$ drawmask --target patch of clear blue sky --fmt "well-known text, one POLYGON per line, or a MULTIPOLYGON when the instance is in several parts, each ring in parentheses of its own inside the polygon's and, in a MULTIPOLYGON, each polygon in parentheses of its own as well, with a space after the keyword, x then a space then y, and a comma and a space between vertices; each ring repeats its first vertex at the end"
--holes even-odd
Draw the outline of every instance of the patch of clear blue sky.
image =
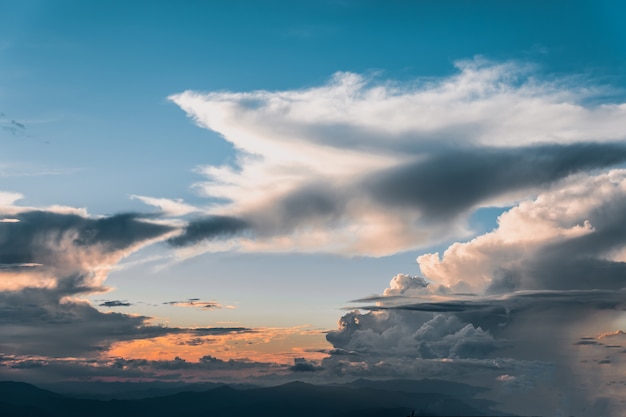
MULTIPOLYGON (((22 136, 0 131, 2 168, 13 176, 0 176, 0 189, 25 193, 29 204, 65 204, 88 207, 93 214, 146 209, 128 198, 129 193, 183 199, 196 204, 204 202, 189 186, 202 179, 191 171, 195 166, 233 162, 233 149, 216 134, 194 126, 176 106, 165 101, 168 95, 189 89, 246 91, 257 89, 279 90, 315 86, 325 82, 336 71, 379 73, 382 79, 408 80, 425 76, 442 76, 454 72, 453 61, 480 55, 496 60, 526 60, 535 62, 546 75, 582 74, 621 88, 626 87, 626 31, 623 24, 626 2, 603 0, 546 0, 280 1, 166 1, 0 0, 0 111, 27 126, 22 136)), ((204 257, 162 274, 166 282, 182 275, 204 293, 231 286, 233 295, 240 289, 266 285, 265 297, 278 290, 297 300, 303 282, 319 282, 319 288, 341 281, 341 289, 334 285, 334 299, 343 301, 382 290, 396 272, 416 273, 415 252, 374 260, 350 260, 325 256, 293 256, 237 255, 204 257), (300 284, 290 289, 285 280, 291 279, 300 284)), ((142 285, 133 290, 132 277, 122 271, 111 276, 122 299, 139 295, 142 285)), ((475 214, 471 221, 478 231, 491 229, 500 210, 486 209, 475 214)))

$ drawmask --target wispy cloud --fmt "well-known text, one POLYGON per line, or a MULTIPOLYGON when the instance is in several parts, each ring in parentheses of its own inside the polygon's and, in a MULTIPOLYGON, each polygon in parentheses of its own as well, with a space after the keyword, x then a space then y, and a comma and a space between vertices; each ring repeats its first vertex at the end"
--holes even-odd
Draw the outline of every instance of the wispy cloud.
POLYGON ((146 196, 135 195, 131 195, 131 199, 136 199, 148 205, 157 207, 166 215, 179 216, 183 216, 191 213, 200 211, 200 209, 191 205, 184 203, 182 199, 155 198, 146 196))
POLYGON ((188 307, 195 308, 203 310, 212 310, 221 309, 222 305, 214 301, 202 301, 197 298, 193 298, 182 301, 171 301, 163 302, 163 304, 179 307, 188 307))
POLYGON ((101 307, 106 307, 110 308, 115 307, 129 307, 133 305, 133 304, 126 301, 118 300, 106 300, 97 305, 101 307))
MULTIPOLYGON (((25 134, 26 128, 25 124, 11 118, 4 113, 0 112, 0 128, 6 132, 10 133, 13 136, 19 136, 25 134)), ((2 49, 0 44, 0 46, 0 52, 2 49)))

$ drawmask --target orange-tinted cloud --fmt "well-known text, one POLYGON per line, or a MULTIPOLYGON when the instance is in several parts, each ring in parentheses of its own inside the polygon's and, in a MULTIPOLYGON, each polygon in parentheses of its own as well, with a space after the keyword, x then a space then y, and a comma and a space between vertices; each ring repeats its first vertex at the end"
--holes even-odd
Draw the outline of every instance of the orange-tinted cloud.
POLYGON ((106 352, 106 356, 131 359, 168 360, 177 357, 190 361, 197 361, 204 356, 209 355, 225 360, 246 358, 253 361, 286 364, 291 364, 296 357, 305 357, 310 360, 319 360, 327 355, 316 351, 328 348, 328 344, 325 339, 325 332, 303 326, 290 328, 260 328, 250 332, 232 333, 220 335, 212 335, 202 336, 192 332, 188 333, 167 335, 154 338, 119 342, 115 344, 106 352))

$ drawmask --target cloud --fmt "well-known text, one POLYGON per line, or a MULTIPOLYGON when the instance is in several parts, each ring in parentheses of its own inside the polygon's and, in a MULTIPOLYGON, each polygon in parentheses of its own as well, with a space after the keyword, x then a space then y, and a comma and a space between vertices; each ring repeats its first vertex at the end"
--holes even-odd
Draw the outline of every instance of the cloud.
POLYGON ((202 301, 197 298, 194 298, 183 301, 173 301, 163 302, 163 304, 179 307, 188 307, 197 308, 203 310, 213 310, 222 308, 221 304, 213 301, 202 301))
POLYGON ((613 337, 626 335, 626 333, 623 331, 618 329, 618 330, 613 331, 609 332, 605 332, 601 334, 596 338, 600 339, 609 338, 613 337))
POLYGON ((182 378, 190 382, 203 382, 216 380, 231 381, 236 382, 266 373, 285 372, 287 367, 271 363, 257 362, 244 359, 236 359, 222 360, 209 355, 204 356, 195 361, 189 361, 179 357, 165 360, 110 358, 87 359, 77 358, 62 358, 38 356, 14 355, 0 354, 0 377, 21 379, 25 377, 32 382, 51 382, 56 383, 61 380, 80 378, 81 381, 105 381, 118 380, 137 381, 178 380, 182 378))
POLYGON ((212 239, 225 238, 239 233, 244 231, 249 227, 245 220, 230 216, 209 216, 202 218, 192 220, 186 225, 182 233, 169 239, 168 242, 173 246, 182 246, 194 244, 205 240, 212 239))
POLYGON ((429 220, 448 219, 489 200, 522 190, 527 190, 547 185, 577 172, 613 165, 626 161, 626 146, 619 144, 585 144, 539 146, 510 149, 484 148, 461 150, 450 150, 422 161, 409 163, 383 172, 375 172, 365 180, 365 185, 374 197, 390 207, 412 207, 419 211, 429 220))
POLYGON ((580 173, 555 182, 532 198, 522 200, 499 216, 497 228, 465 242, 454 243, 440 256, 437 252, 417 257, 422 276, 396 275, 381 295, 370 296, 354 301, 365 305, 344 315, 340 320, 338 329, 328 333, 327 339, 338 352, 356 352, 350 356, 333 354, 323 363, 324 369, 342 375, 396 376, 425 375, 436 372, 442 377, 481 383, 502 394, 501 399, 510 409, 523 414, 551 414, 560 409, 572 413, 605 400, 617 410, 624 396, 610 381, 623 382, 624 363, 618 348, 609 348, 599 341, 605 338, 622 338, 623 332, 614 328, 623 323, 626 301, 624 265, 626 246, 624 230, 626 206, 626 170, 615 169, 605 172, 580 173), (567 396, 568 404, 558 404, 539 392, 541 387, 556 395, 567 396), (502 360, 508 365, 495 376, 489 369, 488 363, 502 360), (469 362, 481 370, 479 374, 466 374, 469 362), (522 398, 533 399, 536 409, 523 404, 522 398))
MULTIPOLYGON (((434 377, 488 387, 493 391, 486 395, 502 403, 502 409, 523 414, 552 413, 558 408, 553 399, 556 394, 576 397, 566 406, 570 412, 590 406, 606 389, 607 380, 594 367, 580 367, 580 360, 607 361, 596 352, 581 352, 580 348, 600 346, 596 340, 575 339, 577 334, 586 333, 605 320, 626 309, 624 291, 595 290, 543 291, 518 292, 504 295, 430 295, 431 301, 410 302, 414 296, 380 296, 376 305, 361 307, 369 312, 351 311, 340 319, 338 329, 327 333, 327 339, 335 348, 322 363, 325 372, 336 377, 405 378, 434 377)), ((428 299, 429 295, 419 294, 416 299, 428 299)), ((613 364, 617 363, 617 353, 610 358, 613 364)), ((623 395, 618 393, 615 397, 617 402, 623 395)))
POLYGON ((131 195, 131 199, 136 199, 147 205, 158 207, 165 215, 178 216, 183 216, 191 213, 200 211, 201 210, 189 204, 185 204, 182 199, 155 198, 146 196, 135 195, 131 195))
POLYGON ((304 358, 294 358, 294 365, 290 366, 289 370, 293 372, 315 372, 323 369, 323 368, 310 361, 308 361, 304 358))
POLYGON ((105 300, 98 305, 101 307, 106 307, 110 308, 115 307, 128 307, 134 305, 126 301, 116 300, 105 300))
MULTIPOLYGON (((340 72, 324 85, 299 90, 242 92, 183 93, 169 97, 199 125, 219 133, 238 151, 234 165, 198 167, 205 179, 195 187, 213 203, 200 209, 175 199, 132 196, 161 210, 152 216, 135 213, 96 217, 73 207, 39 208, 16 206, 22 195, 0 192, 0 310, 1 349, 11 371, 72 366, 77 373, 158 378, 206 378, 207 372, 248 369, 325 379, 434 377, 466 381, 492 388, 510 407, 521 403, 523 414, 556 414, 555 395, 572 396, 569 406, 574 412, 598 399, 612 369, 623 371, 620 355, 588 336, 615 329, 624 310, 626 170, 609 169, 626 162, 626 105, 622 103, 595 104, 605 91, 584 79, 542 80, 530 66, 512 62, 498 64, 477 59, 458 63, 455 75, 406 83, 386 82, 340 72), (294 362, 266 367, 231 358, 233 350, 251 352, 259 358, 287 338, 278 330, 238 328, 169 328, 152 325, 150 317, 99 311, 78 296, 105 290, 106 274, 123 258, 149 244, 164 241, 177 251, 196 254, 206 250, 331 252, 352 255, 387 255, 453 239, 472 239, 452 244, 442 255, 431 253, 417 257, 421 276, 397 274, 381 294, 356 300, 367 305, 347 312, 326 336, 332 347, 321 364, 293 349, 280 355, 294 362), (473 238, 467 220, 478 207, 508 207, 495 230, 473 238), (92 363, 72 361, 68 355, 87 357, 92 363), (120 356, 105 361, 97 352, 120 356), (67 362, 49 359, 63 354, 67 362)), ((218 303, 194 298, 165 304, 206 309, 220 308, 218 303)), ((122 306, 123 301, 104 301, 101 307, 122 306)), ((290 329, 289 338, 305 336, 290 329)))
POLYGON ((422 278, 417 276, 413 277, 409 275, 405 274, 398 274, 391 279, 389 286, 382 294, 386 297, 397 295, 404 295, 412 292, 416 290, 419 292, 423 291, 430 283, 422 278))
MULTIPOLYGON (((98 217, 87 215, 84 210, 65 207, 55 207, 40 209, 15 205, 22 195, 4 192, 0 197, 0 215, 16 221, 0 222, 0 300, 0 331, 5 335, 0 342, 0 351, 10 354, 69 356, 94 355, 106 349, 115 341, 154 337, 181 331, 152 325, 148 316, 100 312, 80 296, 109 290, 104 284, 108 273, 120 260, 147 245, 166 239, 177 232, 176 228, 144 215, 129 213, 98 217)), ((124 302, 112 301, 101 304, 106 307, 123 306, 124 302)))
POLYGON ((101 285, 111 267, 124 257, 144 246, 157 240, 162 240, 175 231, 173 227, 152 222, 138 214, 120 214, 107 217, 92 218, 77 214, 39 210, 37 211, 23 211, 11 214, 16 222, 0 222, 0 264, 22 266, 20 272, 1 270, 0 274, 5 274, 6 278, 0 288, 15 290, 26 287, 55 287, 59 294, 72 295, 83 292, 102 290, 101 285), (29 265, 26 271, 23 265, 29 265))
POLYGON ((40 288, 27 288, 20 291, 8 292, 0 292, 0 307, 3 313, 0 319, 0 328, 5 335, 0 342, 0 351, 9 354, 59 356, 59 357, 93 355, 105 350, 115 341, 154 337, 180 331, 179 329, 173 329, 157 326, 151 326, 149 317, 116 313, 101 313, 87 302, 77 299, 65 297, 61 298, 58 292, 40 288))
POLYGON ((625 286, 622 253, 626 247, 626 240, 623 233, 626 202, 626 170, 613 170, 608 172, 595 175, 579 175, 556 184, 533 199, 522 202, 499 217, 497 229, 467 242, 452 244, 440 258, 438 253, 421 255, 418 259, 419 268, 428 280, 448 286, 464 284, 476 290, 497 293, 526 289, 581 289, 619 289, 625 286))
POLYGON ((393 312, 361 314, 355 311, 340 318, 339 330, 328 332, 327 339, 337 349, 376 356, 381 355, 388 357, 418 357, 426 359, 468 358, 483 358, 498 346, 491 334, 483 329, 461 321, 455 315, 434 314, 409 314, 393 312))
POLYGON ((514 62, 494 63, 479 59, 458 62, 456 75, 407 83, 386 82, 349 73, 337 73, 327 84, 302 90, 200 93, 189 91, 169 97, 200 126, 220 133, 238 152, 235 165, 200 167, 207 180, 197 185, 205 196, 222 200, 211 207, 208 218, 192 221, 183 235, 169 242, 177 246, 196 245, 207 239, 233 240, 241 251, 277 251, 326 252, 366 255, 386 255, 468 235, 467 218, 476 207, 513 204, 573 175, 625 162, 625 104, 588 104, 604 90, 574 78, 541 81, 531 66, 514 62))
POLYGON ((10 118, 5 114, 0 112, 0 128, 5 131, 9 132, 13 136, 18 136, 24 133, 26 126, 22 123, 10 118))

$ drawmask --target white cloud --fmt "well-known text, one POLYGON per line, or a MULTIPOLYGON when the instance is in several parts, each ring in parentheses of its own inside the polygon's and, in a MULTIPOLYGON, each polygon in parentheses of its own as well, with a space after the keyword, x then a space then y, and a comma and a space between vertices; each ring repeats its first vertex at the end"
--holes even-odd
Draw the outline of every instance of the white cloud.
MULTIPOLYGON (((447 152, 456 147, 478 149, 510 149, 548 144, 569 144, 585 142, 618 142, 626 137, 626 104, 587 105, 588 99, 602 92, 600 88, 582 87, 575 79, 538 81, 530 66, 512 62, 497 64, 478 59, 457 63, 458 73, 445 78, 421 80, 411 83, 380 82, 352 73, 338 73, 325 85, 300 90, 202 93, 189 91, 169 97, 199 125, 219 133, 238 150, 236 166, 206 166, 199 170, 208 179, 197 186, 208 196, 226 199, 226 203, 212 206, 211 214, 244 217, 256 232, 255 238, 237 238, 238 247, 244 251, 324 251, 351 254, 385 255, 415 248, 447 238, 469 235, 464 215, 444 223, 425 221, 425 208, 405 207, 372 195, 369 184, 378 174, 426 161, 433 152, 447 152)), ((464 202, 461 212, 485 204, 506 204, 530 196, 548 183, 576 171, 597 167, 581 166, 528 183, 521 183, 508 189, 499 188, 464 202)), ((423 185, 421 189, 442 194, 444 185, 435 183, 430 188, 423 185)), ((614 164, 603 160, 598 166, 614 164)), ((461 171, 458 181, 465 180, 461 171)), ((426 201, 430 195, 419 195, 426 201)))
MULTIPOLYGON (((493 231, 477 237, 468 242, 452 244, 442 255, 435 253, 420 255, 417 260, 421 271, 425 277, 436 283, 451 286, 461 283, 468 284, 474 291, 483 292, 498 276, 501 271, 520 269, 530 261, 540 256, 547 246, 565 242, 595 232, 596 221, 608 221, 610 206, 626 198, 626 170, 612 170, 612 171, 594 176, 590 175, 580 175, 567 179, 542 193, 532 200, 524 201, 501 215, 498 219, 498 227, 493 231)), ((621 252, 626 245, 626 242, 605 252, 601 257, 608 257, 612 254, 621 252)), ((572 253, 572 258, 578 254, 572 253)))
POLYGON ((137 195, 131 195, 131 199, 136 199, 145 204, 159 208, 164 214, 174 216, 183 216, 191 213, 201 211, 197 207, 187 204, 181 199, 175 199, 159 198, 137 195))

